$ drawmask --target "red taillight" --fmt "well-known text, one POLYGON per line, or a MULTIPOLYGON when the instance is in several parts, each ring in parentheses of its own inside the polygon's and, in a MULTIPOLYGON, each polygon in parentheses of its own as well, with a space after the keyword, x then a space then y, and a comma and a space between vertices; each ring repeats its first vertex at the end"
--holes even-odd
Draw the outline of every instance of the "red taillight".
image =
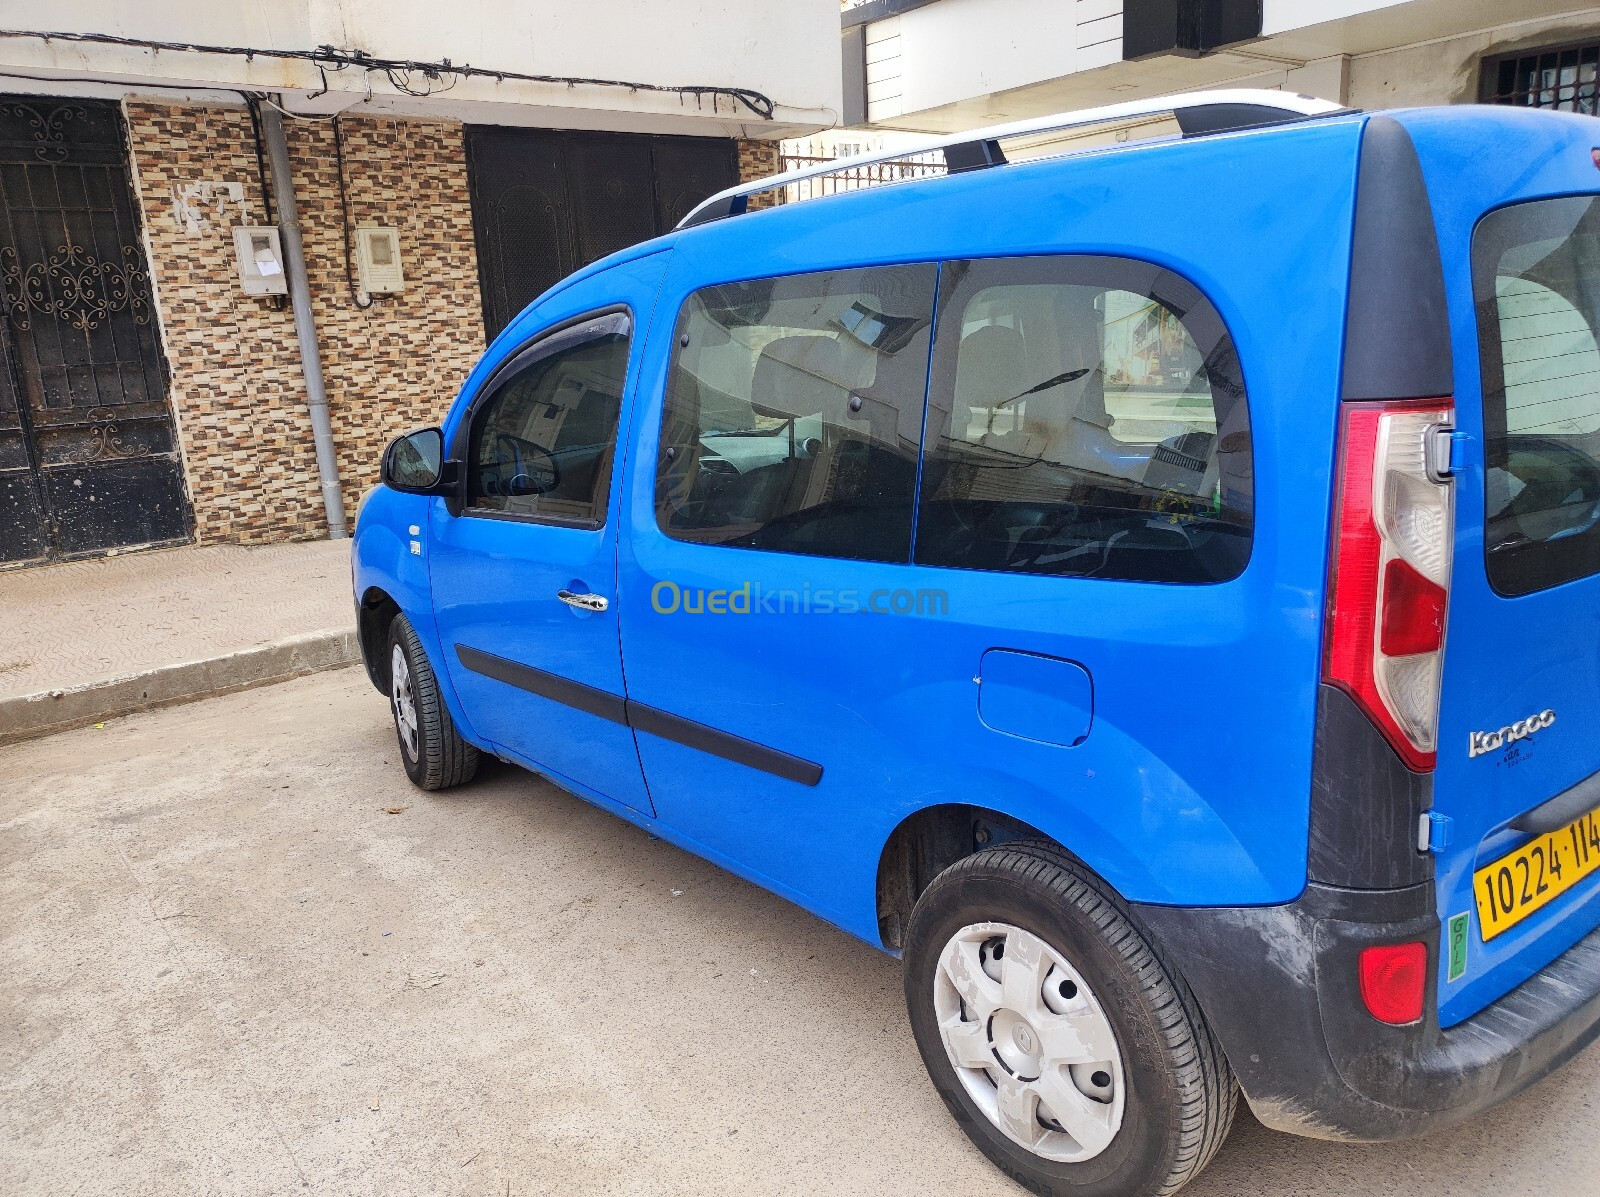
POLYGON ((1358 971, 1362 1000, 1373 1017, 1382 1022, 1394 1025, 1403 1025, 1420 1021, 1424 1009, 1427 975, 1427 948, 1422 941, 1402 944, 1367 947, 1359 954, 1358 971))
POLYGON ((1404 560, 1396 558, 1388 562, 1385 571, 1383 609, 1380 624, 1380 652, 1386 656, 1395 657, 1437 652, 1442 646, 1447 590, 1423 576, 1404 560))
POLYGON ((1347 403, 1343 405, 1339 486, 1325 638, 1324 678, 1350 694, 1413 771, 1428 771, 1434 768, 1440 675, 1453 539, 1453 510, 1450 484, 1431 475, 1429 465, 1429 440, 1452 422, 1453 410, 1448 399, 1386 403, 1347 403))

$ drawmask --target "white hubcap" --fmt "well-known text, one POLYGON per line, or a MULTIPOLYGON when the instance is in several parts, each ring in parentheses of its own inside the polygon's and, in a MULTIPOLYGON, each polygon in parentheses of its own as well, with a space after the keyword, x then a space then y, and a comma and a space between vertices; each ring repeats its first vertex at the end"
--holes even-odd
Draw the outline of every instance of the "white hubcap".
POLYGON ((410 672, 404 653, 400 645, 396 644, 392 648, 391 663, 391 696, 396 727, 405 750, 410 758, 414 760, 418 757, 418 724, 410 672))
POLYGON ((1010 1139, 1042 1158, 1072 1164, 1096 1157, 1112 1142, 1123 1120, 1125 1086, 1122 1062, 1113 1029, 1084 978, 1057 952, 1036 935, 1007 923, 979 923, 962 928, 943 948, 934 980, 935 1010, 946 1051, 960 1081, 979 1109, 1010 1139))

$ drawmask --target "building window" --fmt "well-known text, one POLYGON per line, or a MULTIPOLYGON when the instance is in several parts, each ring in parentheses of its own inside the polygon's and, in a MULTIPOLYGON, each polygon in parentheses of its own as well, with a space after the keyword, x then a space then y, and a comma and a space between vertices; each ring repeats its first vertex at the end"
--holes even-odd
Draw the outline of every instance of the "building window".
POLYGON ((1486 58, 1483 65, 1480 94, 1481 102, 1571 111, 1591 115, 1600 115, 1600 41, 1589 43, 1540 48, 1486 58))

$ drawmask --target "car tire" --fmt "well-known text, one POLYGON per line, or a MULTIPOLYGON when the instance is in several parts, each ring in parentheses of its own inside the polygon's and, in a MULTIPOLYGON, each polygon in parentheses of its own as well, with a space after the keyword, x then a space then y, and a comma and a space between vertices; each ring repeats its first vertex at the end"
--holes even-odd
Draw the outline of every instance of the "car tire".
POLYGON ((479 750, 461 738, 440 694, 438 679, 412 626, 403 614, 397 614, 391 622, 388 641, 388 661, 390 704, 403 765, 412 783, 425 790, 441 790, 471 781, 479 765, 479 750))
POLYGON ((1044 1197, 1167 1197, 1196 1176, 1214 1156, 1231 1126, 1238 1090, 1226 1060, 1184 981, 1166 962, 1123 902, 1081 864, 1047 841, 1020 840, 983 850, 947 868, 923 892, 909 921, 904 952, 904 984, 913 1031, 929 1075, 956 1121, 984 1154, 1019 1184, 1044 1197))

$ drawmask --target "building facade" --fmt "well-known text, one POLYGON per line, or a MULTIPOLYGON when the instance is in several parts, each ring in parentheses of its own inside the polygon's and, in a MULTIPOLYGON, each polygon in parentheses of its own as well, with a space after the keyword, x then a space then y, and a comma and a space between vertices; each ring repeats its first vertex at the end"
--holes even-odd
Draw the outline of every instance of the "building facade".
POLYGON ((314 539, 349 523, 389 438, 440 418, 484 344, 539 292, 582 264, 670 228, 693 203, 724 186, 777 169, 778 140, 834 124, 840 106, 833 0, 741 5, 696 0, 581 7, 466 0, 441 23, 437 6, 408 0, 276 0, 215 10, 165 3, 86 2, 65 6, 18 0, 0 37, 0 566, 28 564, 160 544, 314 539), (291 222, 303 241, 303 260, 292 251, 291 222), (328 415, 319 461, 318 407, 328 415))
POLYGON ((1282 88, 1367 109, 1516 98, 1551 99, 1562 88, 1563 104, 1595 113, 1600 8, 1560 0, 866 0, 843 11, 845 124, 865 128, 949 132, 1114 102, 1215 87, 1282 88))

